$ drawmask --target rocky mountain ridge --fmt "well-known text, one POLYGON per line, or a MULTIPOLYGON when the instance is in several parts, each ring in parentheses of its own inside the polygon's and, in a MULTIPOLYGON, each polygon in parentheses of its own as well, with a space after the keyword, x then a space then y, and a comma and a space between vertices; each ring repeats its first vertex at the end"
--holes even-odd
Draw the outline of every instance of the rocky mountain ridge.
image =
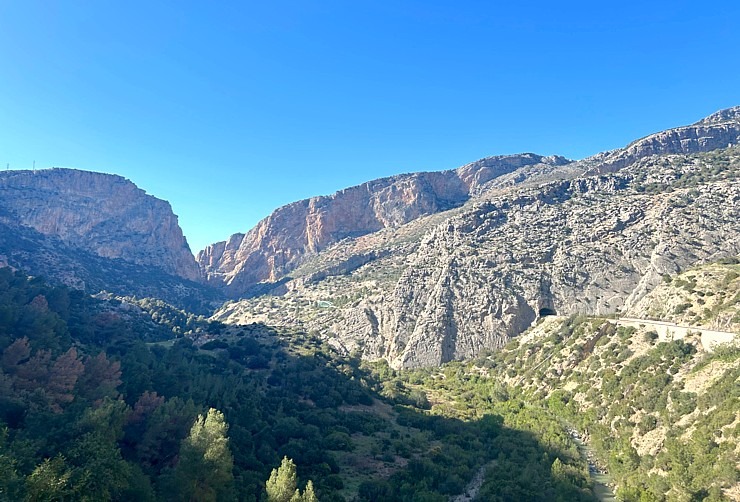
POLYGON ((137 264, 157 267, 168 273, 190 280, 197 280, 200 274, 189 247, 169 203, 149 195, 128 180, 119 176, 69 169, 54 168, 49 170, 0 172, 0 205, 4 211, 3 220, 32 228, 44 235, 56 237, 69 246, 79 248, 105 258, 120 259, 137 264))
POLYGON ((281 282, 304 262, 338 241, 398 227, 424 216, 441 212, 461 205, 486 193, 523 185, 532 186, 553 181, 616 172, 652 155, 687 154, 709 151, 738 144, 740 140, 740 106, 720 111, 692 125, 660 132, 634 142, 624 148, 599 154, 580 161, 572 161, 558 156, 544 157, 532 154, 489 157, 454 170, 403 175, 373 181, 343 190, 331 196, 315 197, 281 207, 247 233, 234 234, 228 240, 211 245, 199 253, 197 259, 208 282, 218 287, 225 287, 231 296, 247 296, 264 291, 264 284, 281 282))
MULTIPOLYGON (((687 150, 711 148, 705 153, 648 154, 652 143, 667 138, 661 152, 680 147, 671 138, 694 134, 673 130, 638 141, 626 149, 557 168, 517 181, 495 179, 485 190, 459 208, 418 219, 403 226, 336 243, 304 263, 276 288, 273 296, 226 304, 214 317, 227 322, 261 322, 302 326, 326 335, 339 350, 358 352, 369 359, 384 358, 396 367, 426 366, 472 357, 483 350, 499 347, 528 327, 538 316, 550 313, 610 314, 628 309, 661 282, 663 274, 673 274, 695 264, 735 255, 740 251, 740 184, 740 150, 736 147, 713 149, 710 142, 684 142, 687 150), (598 166, 616 166, 604 160, 627 158, 625 152, 642 157, 617 171, 600 173, 598 166)), ((740 124, 706 119, 721 124, 719 131, 733 130, 735 143, 740 124)))
POLYGON ((120 294, 156 297, 203 312, 204 306, 218 298, 218 294, 199 283, 200 272, 169 203, 147 194, 131 182, 120 176, 69 169, 56 169, 0 172, 0 265, 7 265, 94 293, 105 289, 120 294))
POLYGON ((342 239, 359 237, 387 228, 396 228, 420 217, 460 206, 490 180, 526 166, 560 166, 571 162, 562 157, 545 157, 533 154, 521 154, 486 158, 454 170, 406 174, 375 180, 337 192, 333 195, 316 197, 296 202, 280 208, 245 234, 234 234, 229 240, 211 245, 197 255, 198 261, 208 282, 215 285, 223 284, 233 296, 249 293, 251 287, 261 282, 276 282, 308 258, 342 239))
POLYGON ((109 289, 116 293, 174 298, 180 306, 187 297, 212 303, 220 296, 253 298, 225 305, 215 317, 228 322, 264 321, 284 325, 300 324, 325 336, 340 350, 388 360, 396 367, 427 366, 476 355, 482 350, 499 347, 547 312, 609 314, 632 307, 666 275, 695 264, 738 254, 738 143, 740 139, 740 106, 713 114, 692 125, 653 134, 626 147, 578 161, 532 154, 491 157, 448 171, 397 175, 284 206, 247 232, 208 247, 194 260, 168 203, 150 196, 122 177, 73 170, 13 171, 0 174, 1 262, 52 276, 86 289, 109 289))

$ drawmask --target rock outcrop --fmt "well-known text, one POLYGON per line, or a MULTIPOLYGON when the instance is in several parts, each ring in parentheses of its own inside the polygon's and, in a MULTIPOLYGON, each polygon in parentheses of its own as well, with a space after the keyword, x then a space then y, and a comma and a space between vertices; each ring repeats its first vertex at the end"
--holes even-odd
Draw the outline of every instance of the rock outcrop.
POLYGON ((304 200, 280 208, 245 234, 235 234, 227 241, 213 244, 198 254, 198 261, 209 284, 224 285, 232 295, 245 295, 256 283, 276 281, 293 270, 311 256, 343 239, 354 238, 388 228, 395 228, 418 218, 462 205, 484 184, 497 177, 525 166, 555 166, 567 164, 568 160, 561 157, 543 157, 532 153, 512 156, 490 157, 467 165, 455 170, 409 174, 380 179, 340 191, 330 196, 322 196, 304 200))
POLYGON ((587 170, 586 174, 601 174, 618 171, 642 158, 653 155, 687 154, 705 152, 730 146, 740 144, 740 106, 719 111, 692 125, 659 132, 633 142, 625 148, 614 151, 600 159, 597 165, 587 170))
POLYGON ((368 359, 384 358, 396 367, 421 367, 475 356, 484 350, 500 347, 542 315, 583 313, 602 315, 626 311, 660 283, 665 274, 673 275, 693 265, 740 254, 740 150, 732 133, 721 141, 719 150, 706 143, 677 140, 700 135, 705 127, 737 132, 736 113, 721 112, 697 125, 661 133, 623 149, 577 162, 532 171, 527 165, 476 185, 476 195, 458 209, 418 218, 398 227, 388 227, 364 237, 337 242, 311 257, 288 278, 275 275, 270 279, 281 282, 278 296, 255 298, 227 304, 214 317, 227 322, 261 321, 275 324, 298 325, 323 334, 333 345, 349 353, 358 352, 368 359), (617 169, 598 169, 609 159, 630 159, 617 169))
POLYGON ((199 269, 168 202, 150 196, 126 179, 119 176, 69 169, 54 169, 34 171, 12 171, 0 172, 0 203, 3 213, 0 217, 8 224, 29 227, 46 236, 53 236, 69 247, 80 249, 104 258, 117 259, 136 264, 154 267, 172 275, 195 281, 199 279, 199 269))
POLYGON ((67 169, 0 172, 0 266, 9 266, 92 293, 105 290, 116 294, 158 298, 198 313, 208 313, 223 300, 222 294, 200 283, 198 267, 168 203, 148 195, 129 181, 119 176, 67 169))
POLYGON ((721 111, 695 124, 651 135, 620 149, 579 161, 528 154, 487 158, 455 170, 400 175, 373 181, 326 196, 316 197, 282 207, 245 234, 237 234, 200 252, 197 265, 168 204, 149 196, 122 177, 62 169, 0 173, 0 262, 84 288, 162 297, 178 304, 212 305, 222 295, 245 299, 224 304, 213 317, 224 322, 260 322, 301 327, 324 335, 339 350, 387 360, 395 367, 431 366, 501 347, 543 315, 580 313, 600 315, 627 312, 665 279, 695 265, 740 254, 740 107, 721 111))

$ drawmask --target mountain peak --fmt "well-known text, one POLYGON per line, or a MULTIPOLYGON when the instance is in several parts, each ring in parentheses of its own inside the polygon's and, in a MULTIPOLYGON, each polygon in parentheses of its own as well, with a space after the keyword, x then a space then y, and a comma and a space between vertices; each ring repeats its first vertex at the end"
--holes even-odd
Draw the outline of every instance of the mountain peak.
POLYGON ((706 117, 695 124, 696 125, 701 125, 718 124, 728 122, 740 122, 740 105, 720 110, 706 117))
POLYGON ((67 168, 50 168, 52 169, 8 171, 0 172, 0 223, 30 228, 42 235, 56 238, 66 245, 92 253, 103 258, 119 259, 135 264, 156 267, 170 274, 195 281, 199 276, 198 268, 169 203, 150 195, 122 176, 67 168))

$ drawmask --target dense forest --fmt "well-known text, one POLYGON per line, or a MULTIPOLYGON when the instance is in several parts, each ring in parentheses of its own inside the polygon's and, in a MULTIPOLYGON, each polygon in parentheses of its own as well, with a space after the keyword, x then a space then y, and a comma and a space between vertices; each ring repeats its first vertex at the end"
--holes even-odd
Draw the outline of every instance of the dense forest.
MULTIPOLYGON (((384 364, 362 364, 358 358, 341 357, 320 341, 301 332, 280 331, 261 325, 229 327, 178 311, 158 301, 92 297, 64 287, 55 287, 6 268, 0 271, 0 500, 279 500, 284 500, 361 501, 443 501, 463 492, 478 473, 487 473, 481 496, 485 500, 594 500, 587 464, 553 414, 509 395, 507 389, 491 380, 479 397, 492 405, 471 416, 434 412, 426 391, 418 382, 406 381, 384 364)), ((436 376, 442 378, 459 368, 453 366, 436 376)))

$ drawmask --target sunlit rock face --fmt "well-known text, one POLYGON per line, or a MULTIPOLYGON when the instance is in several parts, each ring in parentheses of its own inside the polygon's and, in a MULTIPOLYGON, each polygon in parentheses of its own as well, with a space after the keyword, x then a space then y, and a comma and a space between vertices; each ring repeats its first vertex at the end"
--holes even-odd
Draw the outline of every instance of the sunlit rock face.
POLYGON ((330 196, 322 196, 300 201, 281 207, 245 234, 235 234, 229 240, 211 245, 198 254, 198 261, 207 280, 214 285, 221 284, 234 295, 246 294, 256 283, 277 281, 305 261, 331 245, 344 239, 352 239, 384 229, 398 227, 421 217, 460 206, 471 198, 474 193, 491 180, 525 166, 554 166, 568 164, 568 160, 561 157, 543 157, 532 153, 512 156, 490 157, 454 170, 401 175, 372 181, 340 191, 330 196))
MULTIPOLYGON (((657 286, 665 274, 674 274, 694 265, 740 254, 740 159, 738 109, 729 109, 690 126, 659 133, 620 149, 575 162, 547 162, 543 156, 531 163, 508 169, 459 189, 461 205, 446 211, 418 213, 405 223, 383 226, 377 217, 369 219, 378 229, 365 225, 364 235, 333 240, 308 239, 307 223, 291 228, 306 242, 300 267, 272 268, 268 279, 274 282, 271 296, 250 298, 224 305, 214 317, 225 322, 263 322, 301 327, 324 335, 335 348, 371 359, 384 358, 396 367, 432 366, 499 348, 545 313, 568 314, 612 314, 626 311, 657 286), (308 252, 308 242, 322 242, 308 252)), ((276 221, 267 220, 252 232, 283 238, 276 221)), ((291 208, 302 223, 317 205, 306 200, 291 208)), ((415 209, 418 198, 403 198, 415 209)), ((311 235, 321 236, 325 223, 311 235)), ((351 213, 343 224, 351 226, 351 213)), ((373 205, 362 198, 365 208, 373 205)))
POLYGON ((149 195, 121 176, 76 170, 56 168, 36 171, 0 171, 0 218, 4 223, 29 228, 45 236, 54 237, 70 248, 83 250, 103 258, 118 259, 135 264, 155 267, 169 274, 191 280, 199 280, 199 269, 169 203, 149 195))

